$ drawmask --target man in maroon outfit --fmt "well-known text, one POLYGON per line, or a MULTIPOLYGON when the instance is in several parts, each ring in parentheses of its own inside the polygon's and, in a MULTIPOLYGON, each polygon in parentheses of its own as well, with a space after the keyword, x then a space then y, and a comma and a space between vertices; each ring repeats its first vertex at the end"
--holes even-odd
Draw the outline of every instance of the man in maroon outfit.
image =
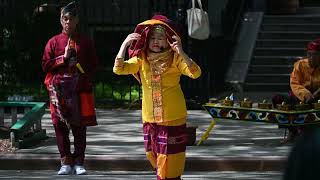
POLYGON ((88 39, 76 32, 76 28, 78 21, 78 14, 75 1, 70 3, 61 9, 60 21, 62 26, 62 32, 49 40, 45 48, 42 60, 42 67, 46 74, 45 83, 49 93, 50 99, 50 107, 52 120, 56 135, 57 144, 61 158, 61 167, 58 173, 60 175, 72 174, 74 170, 77 175, 86 174, 84 162, 86 143, 86 127, 97 125, 95 113, 92 89, 92 75, 96 68, 98 63, 96 52, 92 42, 88 39), (74 153, 70 152, 70 141, 69 136, 70 128, 74 137, 74 153))

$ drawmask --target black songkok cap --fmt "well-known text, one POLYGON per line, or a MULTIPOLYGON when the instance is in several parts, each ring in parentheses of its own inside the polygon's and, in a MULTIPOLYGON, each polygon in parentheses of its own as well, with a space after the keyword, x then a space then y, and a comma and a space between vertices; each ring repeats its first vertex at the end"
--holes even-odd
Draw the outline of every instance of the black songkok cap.
POLYGON ((63 8, 62 6, 61 12, 62 14, 66 14, 68 13, 73 16, 77 16, 78 15, 78 11, 77 6, 75 1, 73 1, 71 2, 65 6, 63 8))

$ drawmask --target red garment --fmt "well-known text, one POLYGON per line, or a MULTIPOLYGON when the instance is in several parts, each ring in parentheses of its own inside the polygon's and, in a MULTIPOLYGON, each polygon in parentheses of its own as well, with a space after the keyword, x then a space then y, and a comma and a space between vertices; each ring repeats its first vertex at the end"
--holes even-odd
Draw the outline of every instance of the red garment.
POLYGON ((71 149, 70 147, 71 145, 69 136, 70 132, 69 128, 65 124, 60 122, 61 123, 54 124, 54 128, 56 136, 56 140, 61 159, 61 163, 67 165, 83 165, 84 163, 85 156, 86 142, 86 126, 76 127, 71 126, 70 128, 74 137, 74 143, 73 153, 71 153, 71 149))
MULTIPOLYGON (((80 119, 81 125, 90 126, 97 125, 92 92, 93 86, 91 78, 93 74, 96 70, 98 64, 98 60, 95 49, 91 40, 75 32, 72 37, 76 43, 77 61, 81 66, 85 73, 81 74, 76 67, 71 67, 78 71, 79 76, 76 87, 76 91, 79 95, 79 99, 80 119)), ((52 81, 55 76, 62 76, 71 71, 67 63, 63 57, 64 52, 68 42, 69 37, 67 34, 61 33, 51 38, 48 42, 45 48, 42 60, 42 68, 47 74, 44 82, 49 90, 49 86, 52 85, 52 81)), ((50 106, 53 124, 57 124, 61 120, 56 113, 56 105, 55 107, 50 100, 50 106)))
POLYGON ((172 37, 173 35, 180 36, 178 30, 178 29, 174 23, 169 19, 165 16, 161 15, 156 15, 151 18, 151 19, 138 24, 135 29, 134 32, 140 34, 141 36, 139 40, 137 41, 133 41, 131 45, 128 49, 129 56, 130 58, 136 56, 141 53, 141 52, 145 45, 147 41, 148 34, 154 25, 162 25, 162 27, 166 29, 166 34, 168 39, 172 44, 172 37))
POLYGON ((309 42, 307 46, 307 50, 310 51, 320 51, 320 39, 316 39, 316 40, 309 42))
MULTIPOLYGON (((128 49, 128 53, 130 58, 138 55, 141 54, 147 43, 148 35, 149 31, 156 25, 160 25, 164 28, 166 29, 166 35, 169 42, 171 43, 174 41, 171 36, 175 35, 180 37, 177 26, 169 19, 166 16, 162 15, 155 15, 150 19, 138 24, 135 29, 134 32, 139 34, 141 35, 139 40, 137 41, 133 41, 128 49)), ((137 80, 140 84, 142 82, 141 81, 139 73, 133 75, 137 80)))

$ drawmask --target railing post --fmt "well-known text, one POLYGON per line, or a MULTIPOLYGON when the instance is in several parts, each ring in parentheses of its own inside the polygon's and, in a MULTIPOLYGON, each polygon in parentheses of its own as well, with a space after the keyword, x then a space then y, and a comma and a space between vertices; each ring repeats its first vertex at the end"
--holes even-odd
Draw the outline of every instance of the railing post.
POLYGON ((0 126, 4 126, 4 107, 0 107, 0 126))
POLYGON ((15 133, 14 132, 10 132, 10 139, 11 147, 16 147, 19 148, 17 147, 18 145, 15 141, 16 137, 15 139, 15 133))
POLYGON ((11 107, 11 111, 12 121, 12 125, 14 125, 17 121, 17 107, 15 106, 13 107, 11 107))

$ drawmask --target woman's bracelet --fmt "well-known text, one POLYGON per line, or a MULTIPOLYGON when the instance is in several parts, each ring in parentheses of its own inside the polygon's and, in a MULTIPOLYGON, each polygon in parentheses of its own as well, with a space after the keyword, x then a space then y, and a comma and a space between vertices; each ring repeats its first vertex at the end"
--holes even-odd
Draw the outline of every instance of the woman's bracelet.
POLYGON ((122 57, 118 58, 120 57, 116 57, 114 65, 116 67, 123 67, 124 58, 122 57))

